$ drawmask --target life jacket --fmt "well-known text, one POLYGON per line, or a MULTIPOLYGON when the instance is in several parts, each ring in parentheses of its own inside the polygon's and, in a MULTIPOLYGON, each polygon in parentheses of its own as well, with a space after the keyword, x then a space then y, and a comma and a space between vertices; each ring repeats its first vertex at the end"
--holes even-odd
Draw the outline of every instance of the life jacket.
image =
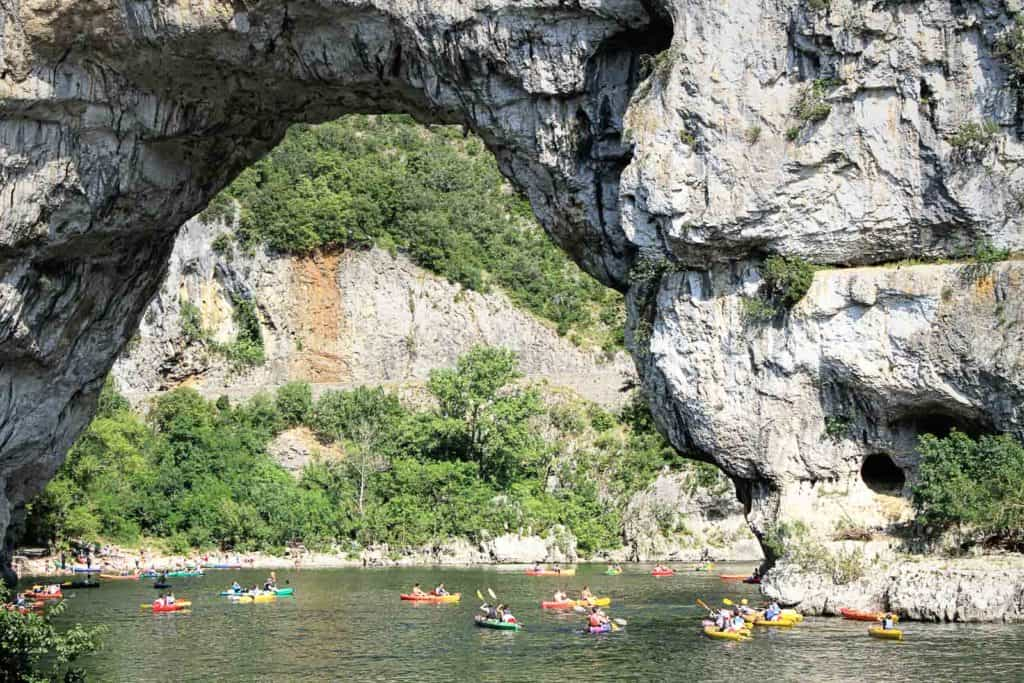
POLYGON ((599 627, 603 624, 600 617, 597 613, 592 613, 589 617, 589 625, 592 627, 599 627))

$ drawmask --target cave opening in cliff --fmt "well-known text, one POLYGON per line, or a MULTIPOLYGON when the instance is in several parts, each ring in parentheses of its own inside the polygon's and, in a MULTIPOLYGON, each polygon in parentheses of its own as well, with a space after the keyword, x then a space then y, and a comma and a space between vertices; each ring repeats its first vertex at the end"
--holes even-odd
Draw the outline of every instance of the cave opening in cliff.
POLYGON ((885 454, 873 454, 864 459, 861 469, 861 476, 864 483, 873 491, 884 494, 897 495, 901 493, 906 482, 906 476, 902 469, 895 464, 891 457, 885 454))

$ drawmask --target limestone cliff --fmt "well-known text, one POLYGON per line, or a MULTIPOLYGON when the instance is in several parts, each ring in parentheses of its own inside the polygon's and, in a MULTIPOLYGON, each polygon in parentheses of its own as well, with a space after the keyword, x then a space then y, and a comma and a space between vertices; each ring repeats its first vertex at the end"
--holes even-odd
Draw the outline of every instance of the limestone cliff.
POLYGON ((1017 0, 871 2, 780 0, 549 0, 268 2, 114 3, 103 0, 11 0, 0 9, 0 235, 4 249, 0 301, 0 524, 49 477, 91 412, 102 377, 131 335, 163 274, 175 231, 243 167, 277 142, 288 124, 359 111, 403 111, 426 121, 462 123, 480 135, 558 243, 597 278, 630 293, 629 341, 658 418, 677 447, 719 464, 733 479, 758 531, 764 534, 804 490, 819 491, 830 481, 855 488, 865 453, 890 455, 913 477, 913 462, 904 445, 935 423, 972 425, 1022 434, 1018 265, 1006 265, 966 284, 955 266, 819 272, 804 303, 768 326, 750 330, 738 320, 738 297, 759 285, 765 254, 801 255, 827 267, 868 266, 907 257, 945 258, 984 242, 1021 250, 1021 114, 1015 76, 997 55, 999 40, 1013 24, 1017 0), (827 417, 848 419, 850 432, 820 438, 827 417))
POLYGON ((601 351, 581 349, 558 335, 551 326, 523 311, 500 292, 485 295, 457 286, 412 264, 407 258, 375 249, 301 258, 275 255, 260 249, 249 255, 230 243, 213 248, 217 237, 228 232, 224 226, 192 220, 183 227, 172 253, 167 279, 145 313, 137 335, 112 370, 121 390, 134 400, 187 383, 213 399, 222 394, 237 400, 294 380, 311 382, 316 392, 365 385, 395 385, 426 380, 431 369, 453 365, 456 358, 476 345, 500 346, 516 351, 527 379, 570 389, 587 399, 614 406, 623 400, 622 385, 636 382, 632 361, 622 352, 608 358, 601 351), (257 313, 265 360, 254 367, 235 367, 216 351, 217 344, 228 344, 239 334, 233 312, 238 299, 252 302, 257 313), (183 329, 183 307, 195 311, 204 339, 190 339, 183 329))

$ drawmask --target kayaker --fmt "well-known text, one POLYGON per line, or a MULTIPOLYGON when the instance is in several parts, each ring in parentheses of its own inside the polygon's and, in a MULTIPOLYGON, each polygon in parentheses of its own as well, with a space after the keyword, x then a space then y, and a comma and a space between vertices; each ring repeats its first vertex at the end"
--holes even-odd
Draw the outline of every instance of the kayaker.
POLYGON ((267 578, 263 585, 263 590, 268 592, 274 589, 275 585, 271 578, 267 578))
POLYGON ((559 603, 568 602, 569 598, 568 594, 564 591, 560 590, 556 590, 553 597, 554 602, 559 603))
POLYGON ((503 605, 501 611, 501 621, 505 623, 516 623, 516 619, 512 613, 510 605, 503 605))
POLYGON ((230 588, 231 592, 237 593, 241 593, 243 591, 242 586, 238 583, 237 579, 236 582, 235 580, 230 588))
POLYGON ((615 564, 614 567, 614 571, 617 573, 622 573, 622 568, 620 564, 615 564))
POLYGON ((17 593, 14 604, 18 607, 23 607, 26 603, 26 601, 24 593, 17 593))
POLYGON ((594 596, 590 589, 588 585, 585 585, 581 591, 580 596, 581 601, 585 601, 590 602, 594 599, 594 596))
POLYGON ((659 562, 654 569, 655 572, 660 573, 668 572, 669 571, 667 567, 661 563, 659 562))
POLYGON ((752 571, 751 576, 752 579, 759 579, 761 575, 760 576, 760 571, 759 567, 755 567, 752 571))
POLYGON ((481 610, 485 611, 486 619, 494 621, 499 620, 501 616, 498 607, 486 603, 481 606, 481 610))
POLYGON ((591 628, 600 628, 608 623, 608 617, 597 607, 595 606, 591 608, 590 614, 588 617, 588 623, 591 628))
POLYGON ((533 572, 538 572, 538 573, 543 571, 543 569, 540 563, 535 563, 535 564, 532 569, 533 572))
POLYGON ((765 621, 776 621, 780 618, 781 614, 781 609, 776 602, 772 602, 769 606, 765 611, 764 616, 765 621))
POLYGON ((415 583, 412 589, 412 595, 422 597, 428 595, 421 590, 419 583, 415 583))
POLYGON ((745 598, 741 600, 741 604, 737 608, 741 615, 755 613, 753 612, 757 611, 750 607, 749 608, 748 600, 745 598))
POLYGON ((165 599, 164 594, 161 594, 155 601, 154 599, 153 606, 156 607, 163 607, 165 602, 165 599))
POLYGON ((882 628, 885 630, 893 630, 895 627, 895 616, 891 612, 887 612, 883 617, 882 622, 882 628))
POLYGON ((737 632, 741 631, 745 626, 745 621, 741 615, 736 611, 733 616, 730 625, 730 631, 737 632))
POLYGON ((170 606, 175 604, 175 598, 173 594, 174 593, 168 593, 165 598, 165 603, 170 606))
POLYGON ((559 565, 557 563, 552 565, 552 567, 551 571, 552 571, 559 574, 561 573, 561 569, 559 565))
POLYGON ((445 587, 443 583, 439 583, 435 588, 432 593, 436 596, 446 596, 449 594, 445 587))

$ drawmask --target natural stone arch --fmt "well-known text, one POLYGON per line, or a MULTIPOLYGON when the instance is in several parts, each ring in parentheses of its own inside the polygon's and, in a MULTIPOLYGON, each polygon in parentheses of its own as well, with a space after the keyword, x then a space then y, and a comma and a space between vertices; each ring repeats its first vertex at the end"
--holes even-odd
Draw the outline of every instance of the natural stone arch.
MULTIPOLYGON (((539 218, 560 245, 604 283, 622 287, 632 252, 620 230, 617 203, 619 177, 633 150, 622 138, 622 118, 643 69, 641 57, 663 50, 671 35, 671 22, 643 0, 488 2, 385 0, 270 2, 199 0, 191 3, 80 1, 53 3, 24 0, 0 12, 0 92, 4 105, 0 126, 0 235, 3 252, 0 328, 0 536, 8 529, 11 514, 45 484, 92 413, 102 381, 160 283, 176 230, 240 171, 275 145, 292 122, 319 122, 348 113, 403 112, 427 123, 461 124, 478 134, 497 157, 502 171, 528 196, 539 218)), ((7 533, 0 564, 7 568, 14 534, 7 533)))

